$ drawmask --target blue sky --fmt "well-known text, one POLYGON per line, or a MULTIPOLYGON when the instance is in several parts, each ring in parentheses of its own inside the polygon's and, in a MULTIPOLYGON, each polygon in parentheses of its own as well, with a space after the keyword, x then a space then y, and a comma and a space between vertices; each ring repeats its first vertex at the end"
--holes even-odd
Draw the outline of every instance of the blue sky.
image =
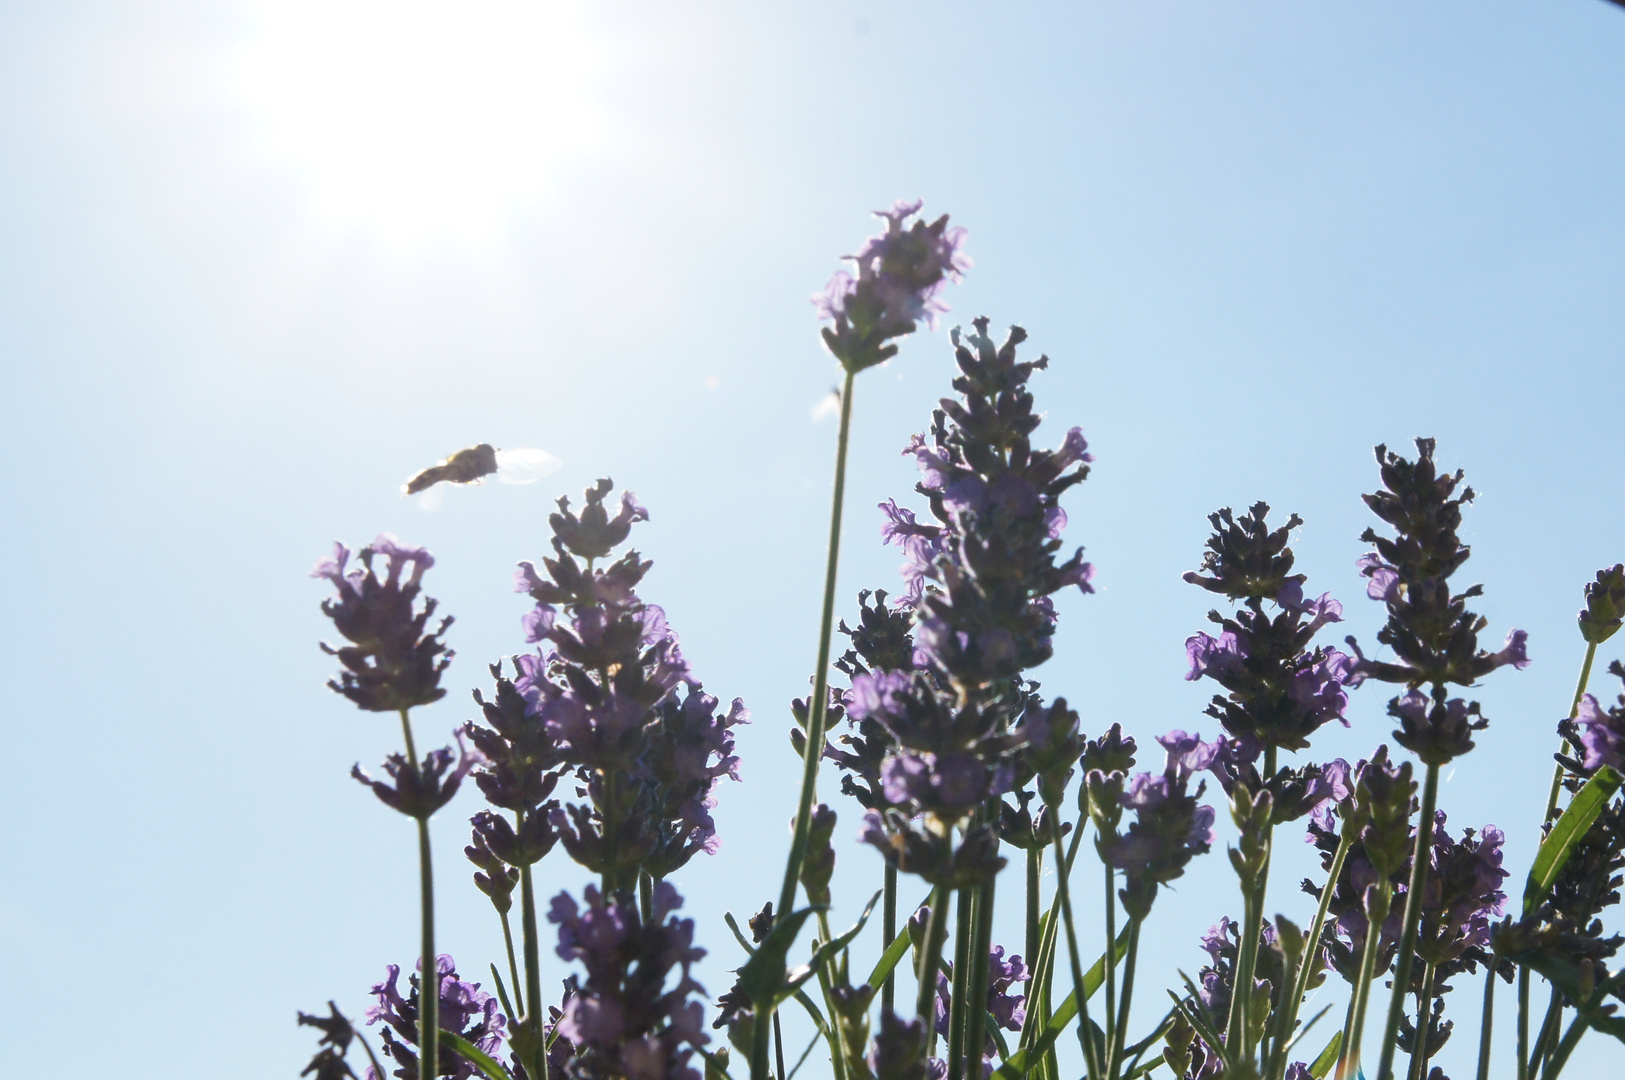
MULTIPOLYGON (((454 19, 432 5, 203 3, 11 2, 0 9, 0 498, 0 713, 14 764, 0 795, 0 949, 8 1072, 82 1076, 293 1075, 311 1043, 290 1021, 330 997, 354 1012, 384 967, 414 953, 411 829, 344 776, 395 748, 396 732, 329 693, 312 565, 332 541, 390 531, 436 551, 429 589, 457 619, 449 697, 417 720, 423 742, 467 719, 487 662, 523 647, 511 566, 544 553, 550 500, 609 475, 651 509, 637 544, 656 563, 644 593, 666 608, 706 689, 749 703, 741 782, 721 791, 722 853, 677 875, 710 956, 701 980, 720 994, 739 958, 719 916, 755 908, 776 889, 794 796, 786 706, 811 673, 834 423, 811 414, 835 379, 808 300, 894 198, 914 195, 968 227, 975 270, 947 295, 956 319, 1022 323, 1053 365, 1035 384, 1051 440, 1081 424, 1098 459, 1094 476, 1068 496, 1071 541, 1088 546, 1101 592, 1064 601, 1056 656, 1037 676, 1080 708, 1086 730, 1209 730, 1204 687, 1183 683, 1183 639, 1205 625, 1206 596, 1178 579, 1198 562, 1208 511, 1263 500, 1304 517, 1299 568, 1349 605, 1348 631, 1371 641, 1379 621, 1354 571, 1376 445, 1430 434, 1481 494, 1465 530, 1493 644, 1513 625, 1529 630, 1532 666, 1492 677, 1478 694, 1493 725, 1442 789, 1452 826, 1503 826, 1515 882, 1529 864, 1553 739, 1582 655, 1573 620, 1584 580, 1625 555, 1621 386, 1625 14, 1604 3, 902 3, 523 5, 482 0, 454 19), (547 448, 565 465, 540 485, 455 491, 432 513, 398 496, 411 471, 476 441, 547 448)), ((914 484, 900 449, 948 387, 946 325, 859 381, 842 598, 898 580, 872 507, 914 484)), ((1240 905, 1218 852, 1156 905, 1141 997, 1200 963, 1199 932, 1240 905)), ((471 971, 498 954, 501 937, 461 863, 469 793, 436 819, 444 945, 471 971)), ((1380 688, 1367 687, 1312 755, 1357 757, 1388 736, 1380 688)), ((852 843, 857 814, 844 805, 837 923, 878 887, 878 860, 852 843)), ((1284 837, 1269 907, 1305 921, 1307 852, 1284 837)), ((1451 995, 1458 1032, 1439 1060, 1459 1078, 1476 1042, 1476 982, 1451 995)), ((543 889, 578 888, 583 876, 554 855, 543 889)), ((1576 1074, 1620 1060, 1596 1037, 1576 1074)))

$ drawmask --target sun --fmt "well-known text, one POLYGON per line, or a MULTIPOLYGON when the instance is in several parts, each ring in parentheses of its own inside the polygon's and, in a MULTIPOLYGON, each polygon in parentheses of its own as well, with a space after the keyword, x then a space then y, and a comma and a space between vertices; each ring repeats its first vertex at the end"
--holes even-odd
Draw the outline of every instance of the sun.
POLYGON ((394 246, 442 240, 488 242, 498 239, 516 212, 545 203, 563 167, 603 142, 606 126, 590 95, 602 52, 583 27, 574 3, 539 0, 264 0, 257 9, 256 26, 236 67, 236 87, 252 118, 262 152, 298 175, 317 214, 332 223, 363 227, 394 246))

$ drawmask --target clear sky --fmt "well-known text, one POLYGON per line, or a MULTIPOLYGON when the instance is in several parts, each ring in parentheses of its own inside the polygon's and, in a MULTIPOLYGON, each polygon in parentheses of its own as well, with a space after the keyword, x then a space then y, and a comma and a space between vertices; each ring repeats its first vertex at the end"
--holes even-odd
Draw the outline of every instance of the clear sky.
MULTIPOLYGON (((719 916, 753 910, 776 891, 795 794, 786 705, 811 674, 834 424, 812 413, 836 377, 807 299, 874 226, 867 212, 911 195, 969 227, 975 270, 947 295, 955 319, 1023 323, 1054 365, 1035 382, 1050 441, 1081 424, 1099 461, 1068 501, 1071 541, 1088 545, 1101 593, 1063 601, 1057 655, 1037 676, 1080 708, 1089 733, 1119 720, 1143 740, 1176 726, 1212 734, 1204 687, 1183 682, 1183 644, 1212 605, 1178 576, 1197 564, 1210 510, 1260 500, 1304 516, 1299 567, 1349 605, 1348 629, 1370 642, 1380 621, 1355 572, 1376 445, 1429 433, 1481 493, 1466 527, 1492 648, 1512 625, 1530 631, 1531 667, 1494 676, 1478 695, 1493 725, 1442 788, 1452 825, 1505 827, 1514 892, 1530 860, 1554 736, 1582 655, 1573 620, 1584 580, 1625 555, 1620 367, 1625 326, 1625 12, 1598 1, 1395 3, 642 3, 9 0, 0 9, 0 715, 12 767, 0 794, 0 1072, 15 1076, 292 1077, 314 1043, 292 1018, 332 997, 354 1015, 387 962, 411 963, 416 920, 412 830, 345 776, 396 747, 395 727, 331 695, 312 565, 336 536, 359 544, 386 530, 435 550, 429 589, 456 618, 449 698, 417 719, 424 743, 468 718, 488 661, 523 647, 511 566, 544 553, 550 499, 610 475, 651 509, 637 543, 656 562, 644 594, 666 608, 706 689, 749 703, 741 783, 721 790, 722 852, 676 875, 711 955, 700 978, 716 995, 740 957, 719 916), (409 472, 476 441, 549 449, 565 465, 540 485, 455 491, 432 513, 397 494, 409 472)), ((878 548, 875 502, 913 487, 901 447, 948 387, 946 326, 859 380, 842 613, 858 589, 895 584, 896 553, 878 548)), ((1201 963, 1199 932, 1240 905, 1217 850, 1153 911, 1139 1000, 1201 963)), ((476 799, 467 792, 436 819, 444 945, 470 974, 500 953, 500 934, 459 853, 476 799)), ((1368 686, 1312 756, 1360 756, 1388 734, 1381 687, 1368 686)), ((837 924, 878 886, 878 858, 855 846, 856 808, 842 803, 837 924)), ((1283 836, 1268 910, 1308 920, 1306 848, 1283 836)), ((1458 1031, 1439 1061, 1461 1080, 1476 1042, 1476 981, 1451 996, 1458 1031)), ((1595 1036, 1570 1071, 1617 1069, 1621 1049, 1595 1036)), ((558 853, 543 870, 544 894, 584 880, 558 853)))

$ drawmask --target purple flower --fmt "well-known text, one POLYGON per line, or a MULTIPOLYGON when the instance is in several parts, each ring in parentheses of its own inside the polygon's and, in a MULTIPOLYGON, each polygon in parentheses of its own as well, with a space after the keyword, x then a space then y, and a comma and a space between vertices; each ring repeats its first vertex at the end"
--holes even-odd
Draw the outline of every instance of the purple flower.
POLYGON ((910 689, 912 677, 909 673, 898 671, 877 671, 853 677, 850 691, 845 694, 844 701, 847 715, 856 721, 871 718, 881 719, 904 715, 904 708, 899 699, 910 689))
POLYGON ((925 1055, 927 1041, 924 1026, 919 1020, 904 1021, 888 1010, 881 1014, 880 1028, 868 1057, 868 1063, 877 1080, 939 1080, 946 1070, 942 1063, 925 1055))
POLYGON ((452 748, 444 747, 427 753, 416 769, 404 755, 394 753, 386 758, 383 767, 393 781, 393 785, 370 777, 357 763, 352 769, 352 777, 370 787, 381 802, 406 815, 425 820, 451 800, 470 769, 484 761, 479 751, 470 749, 464 741, 465 732, 460 728, 454 733, 458 749, 458 764, 452 768, 452 748))
POLYGON ((888 758, 881 768, 882 789, 888 800, 896 806, 933 813, 947 820, 957 820, 982 803, 1009 790, 1014 776, 1013 766, 1006 761, 990 766, 979 756, 965 752, 942 754, 910 751, 905 749, 888 758))
POLYGON ((1245 658, 1235 632, 1225 631, 1216 638, 1201 631, 1186 640, 1185 646, 1190 667, 1185 677, 1186 681, 1194 681, 1206 675, 1214 677, 1240 672, 1245 658))
POLYGON ((1433 828, 1430 874, 1423 893, 1421 934, 1418 941, 1418 956, 1438 967, 1442 979, 1463 970, 1476 970, 1476 963, 1489 962, 1486 947, 1490 944, 1492 924, 1504 913, 1507 897, 1500 887, 1509 875, 1502 867, 1504 834, 1491 825, 1475 836, 1473 829, 1466 829, 1460 841, 1453 840, 1446 829, 1444 811, 1438 811, 1433 828))
POLYGON ((322 610, 349 644, 336 649, 322 642, 322 650, 338 658, 345 670, 327 684, 366 711, 394 712, 439 700, 446 692, 438 686, 440 677, 454 655, 440 640, 453 620, 447 616, 432 633, 425 630, 437 604, 427 597, 420 611, 416 605, 423 573, 435 563, 426 549, 405 547, 385 533, 359 552, 362 566, 347 571, 350 550, 341 543, 335 543, 333 556, 320 561, 310 575, 333 583, 338 597, 322 601, 322 610), (380 579, 372 561, 382 555, 388 566, 380 579))
POLYGON ((962 250, 966 230, 948 227, 946 215, 928 224, 922 220, 907 221, 921 209, 922 201, 898 200, 890 211, 876 212, 888 223, 883 234, 869 238, 852 259, 857 275, 838 270, 823 291, 812 298, 821 319, 834 323, 821 332, 832 353, 850 370, 859 371, 890 358, 898 349, 888 341, 913 332, 921 320, 934 330, 937 317, 949 309, 939 296, 949 280, 957 282, 973 263, 962 250))
MULTIPOLYGON (((457 1033, 488 1055, 496 1055, 505 1036, 506 1018, 500 1013, 496 999, 480 990, 480 984, 459 979, 452 956, 442 953, 436 958, 439 986, 439 1027, 457 1033)), ((403 997, 398 989, 399 965, 390 964, 385 979, 370 989, 377 1001, 364 1012, 366 1025, 385 1022, 383 1052, 401 1065, 392 1075, 403 1080, 414 1080, 419 1075, 418 1046, 419 975, 411 976, 408 996, 403 997)), ((472 1063, 462 1058, 442 1041, 434 1076, 467 1080, 479 1074, 472 1063)), ((367 1080, 383 1080, 370 1065, 366 1071, 367 1080)))
POLYGON ((1186 641, 1187 679, 1212 678, 1228 693, 1214 697, 1205 711, 1242 743, 1302 750, 1312 734, 1330 720, 1345 721, 1347 698, 1344 688, 1356 684, 1353 660, 1337 650, 1313 646, 1313 637, 1327 624, 1342 621, 1342 606, 1327 593, 1314 600, 1305 600, 1302 574, 1290 574, 1295 557, 1287 543, 1291 530, 1302 522, 1293 514, 1285 526, 1271 531, 1266 522, 1269 506, 1259 502, 1238 520, 1227 508, 1209 516, 1215 528, 1201 567, 1213 575, 1187 574, 1185 580, 1240 601, 1240 609, 1227 618, 1214 611, 1208 617, 1221 628, 1217 636, 1199 632, 1186 641), (1268 613, 1264 604, 1273 603, 1280 613, 1268 613))
POLYGON ((1607 765, 1617 771, 1625 770, 1625 709, 1618 706, 1604 710, 1594 695, 1588 693, 1582 698, 1577 715, 1578 724, 1582 729, 1579 736, 1583 751, 1583 766, 1589 773, 1607 765))
POLYGON ((690 967, 706 953, 693 945, 693 921, 670 916, 683 902, 671 884, 662 881, 653 888, 650 920, 641 921, 636 902, 627 894, 607 902, 592 884, 584 888, 585 910, 564 892, 553 899, 547 918, 559 927, 558 956, 582 963, 588 979, 568 1000, 557 1029, 576 1048, 569 1075, 579 1077, 615 1075, 644 1080, 699 1080, 699 1072, 687 1064, 694 1049, 710 1041, 702 1026, 700 1004, 689 997, 705 992, 690 976, 690 967), (675 972, 675 984, 666 985, 675 972))
POLYGON ((1394 568, 1385 564, 1377 553, 1373 552, 1362 556, 1355 563, 1363 576, 1368 577, 1367 595, 1374 600, 1387 601, 1397 596, 1399 587, 1399 574, 1394 568))
POLYGON ((1435 440, 1416 439, 1417 457, 1411 461, 1380 446, 1375 448, 1383 489, 1363 497, 1374 514, 1394 531, 1390 538, 1368 528, 1360 537, 1376 549, 1358 560, 1359 571, 1368 578, 1368 595, 1385 603, 1388 618, 1377 639, 1393 651, 1394 661, 1369 659, 1356 648, 1356 679, 1368 677, 1414 689, 1426 684, 1471 686, 1488 673, 1508 663, 1520 668, 1527 663, 1525 634, 1514 630, 1503 649, 1493 653, 1479 649, 1478 636, 1485 621, 1465 606, 1481 590, 1476 586, 1454 595, 1448 582, 1471 554, 1458 535, 1465 506, 1475 498, 1472 489, 1462 485, 1463 472, 1441 473, 1434 460, 1435 440))
POLYGON ((628 492, 612 518, 605 505, 613 484, 603 479, 585 493, 585 505, 577 516, 564 498, 552 518, 554 558, 541 560, 545 578, 533 563, 521 563, 516 582, 537 604, 523 622, 528 640, 545 644, 537 653, 514 658, 515 676, 507 690, 499 677, 496 708, 481 701, 489 726, 471 731, 493 763, 479 782, 496 804, 546 819, 574 860, 615 879, 643 869, 658 877, 677 869, 699 851, 714 852, 719 845, 711 812, 721 776, 738 777, 731 730, 750 716, 737 698, 725 715, 717 715, 717 700, 700 692, 663 609, 640 599, 635 588, 652 565, 631 551, 602 566, 647 513, 628 492), (573 770, 589 803, 562 807, 545 800, 562 771, 573 770))
POLYGON ((632 774, 647 783, 658 797, 659 845, 643 867, 657 878, 671 874, 700 851, 713 855, 721 846, 710 811, 716 804, 715 790, 725 776, 737 782, 739 758, 735 753, 733 728, 751 721, 741 699, 735 698, 725 715, 718 712, 719 700, 703 693, 699 684, 690 684, 681 703, 674 694, 662 699, 656 710, 656 719, 647 732, 647 745, 632 774))
MULTIPOLYGON (((1135 773, 1120 797, 1120 805, 1137 816, 1123 835, 1104 836, 1097 842, 1103 860, 1124 872, 1127 884, 1121 894, 1126 909, 1132 917, 1143 918, 1149 911, 1158 887, 1180 877, 1190 859, 1211 849, 1215 811, 1211 806, 1196 804, 1206 786, 1201 784, 1193 794, 1186 789, 1191 775, 1183 771, 1186 753, 1202 753, 1194 748, 1178 753, 1170 747, 1170 766, 1164 774, 1135 773)), ((1191 738, 1177 731, 1166 738, 1176 747, 1183 747, 1191 738)))

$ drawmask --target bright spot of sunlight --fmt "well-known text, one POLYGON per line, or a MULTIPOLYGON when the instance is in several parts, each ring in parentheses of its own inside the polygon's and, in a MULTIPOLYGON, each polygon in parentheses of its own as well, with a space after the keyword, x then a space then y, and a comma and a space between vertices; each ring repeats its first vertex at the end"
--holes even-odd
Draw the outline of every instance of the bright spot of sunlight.
POLYGON ((497 239, 516 212, 545 203, 563 167, 603 140, 604 124, 590 91, 601 53, 581 24, 575 3, 538 0, 267 0, 257 9, 257 26, 236 70, 239 91, 252 112, 263 151, 299 175, 316 212, 333 224, 364 227, 392 246, 447 240, 481 243, 497 239))

